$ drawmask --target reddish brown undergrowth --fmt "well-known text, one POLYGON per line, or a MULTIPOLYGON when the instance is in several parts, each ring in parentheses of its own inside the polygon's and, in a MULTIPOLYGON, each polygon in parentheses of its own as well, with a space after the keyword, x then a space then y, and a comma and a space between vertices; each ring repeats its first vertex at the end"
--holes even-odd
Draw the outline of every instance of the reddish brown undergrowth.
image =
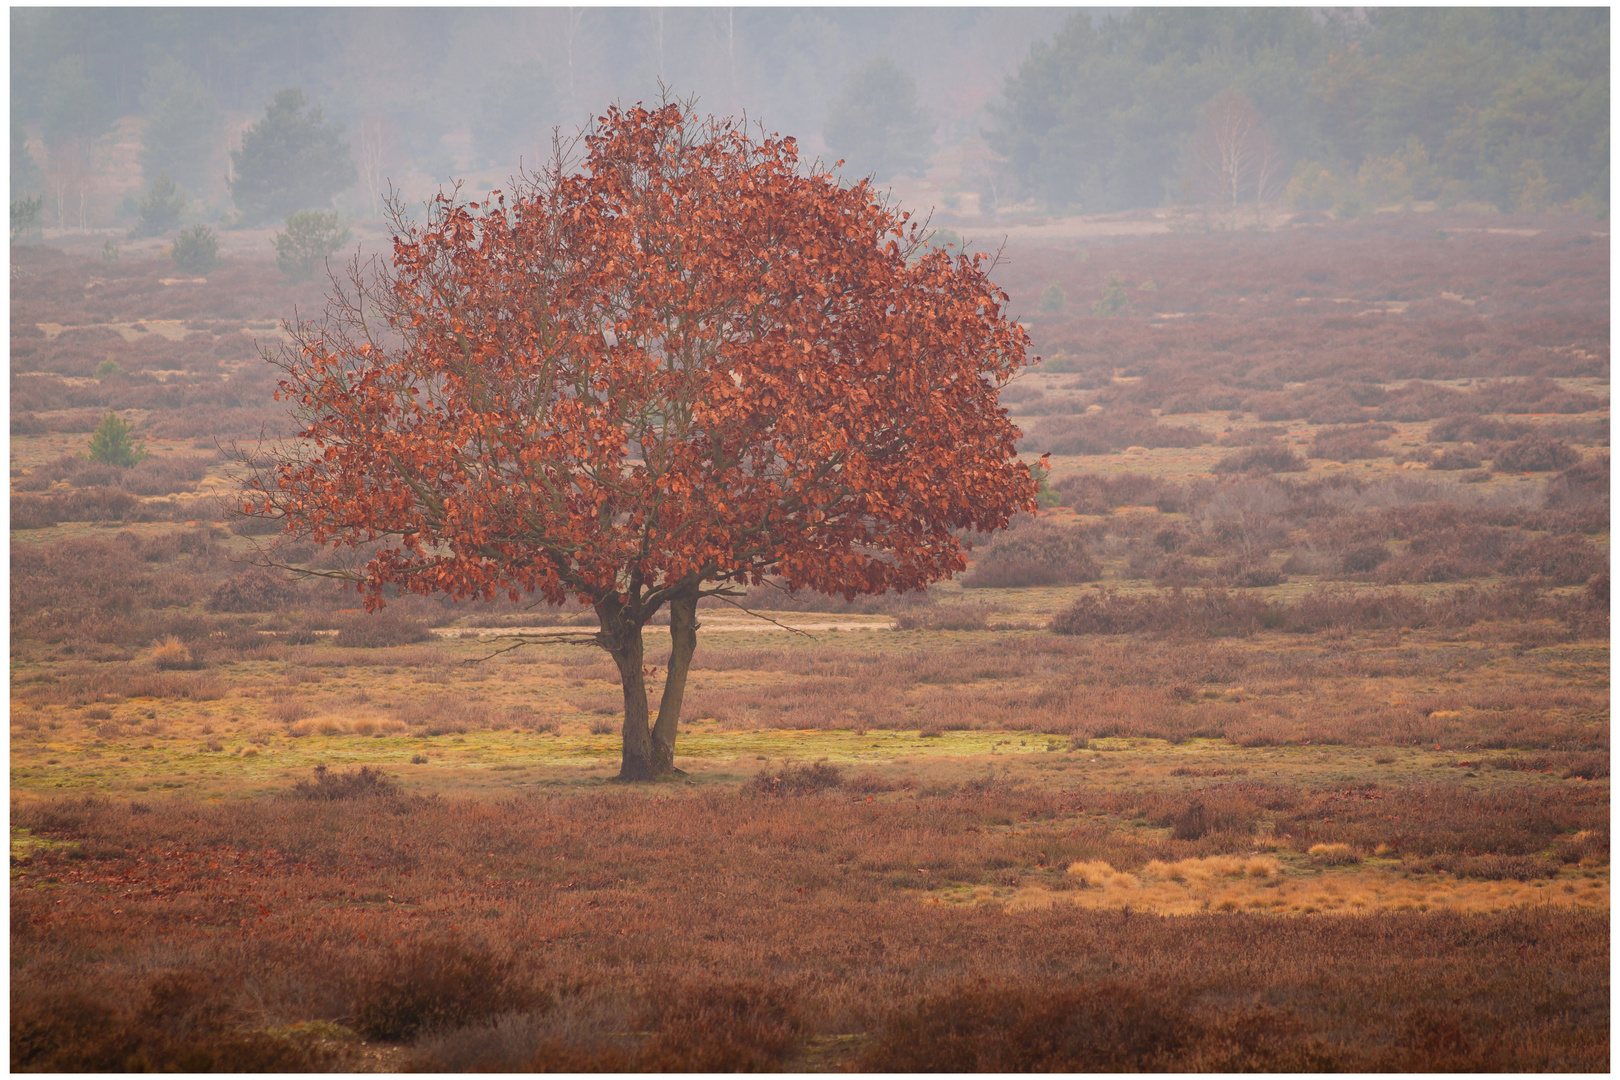
MULTIPOLYGON (((53 843, 24 860, 12 889, 12 1066, 23 1069, 353 1067, 353 1043, 315 1051, 287 1027, 325 1020, 379 1039, 412 1039, 417 1066, 438 1069, 789 1069, 835 1034, 868 1069, 1590 1069, 1607 1062, 1606 915, 1526 910, 1490 917, 1402 914, 1276 918, 930 906, 919 901, 953 881, 1073 882, 1061 869, 1079 857, 1124 866, 1197 854, 1205 840, 1137 839, 1074 815, 1087 796, 979 785, 870 803, 858 793, 771 795, 672 789, 517 799, 494 805, 354 790, 345 798, 218 803, 59 800, 15 809, 13 819, 53 843)), ((1412 800, 1410 829, 1429 827, 1423 800, 1412 800)))

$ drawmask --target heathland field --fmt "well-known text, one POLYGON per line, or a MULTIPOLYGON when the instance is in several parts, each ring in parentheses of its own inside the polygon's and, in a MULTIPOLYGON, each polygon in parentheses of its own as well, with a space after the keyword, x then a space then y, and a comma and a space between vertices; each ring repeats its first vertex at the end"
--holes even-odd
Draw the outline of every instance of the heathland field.
MULTIPOLYGON (((283 285, 272 265, 237 260, 194 282, 157 261, 12 248, 11 1066, 31 1070, 163 1069, 1602 1070, 1609 1062, 1609 273, 1606 222, 1409 212, 1232 234, 1185 233, 1009 246, 997 275, 1045 359, 1002 394, 1031 456, 1053 453, 1045 510, 975 544, 969 573, 923 594, 842 602, 759 588, 738 606, 704 607, 672 783, 616 786, 620 694, 612 661, 569 635, 594 628, 589 610, 403 599, 374 616, 326 582, 289 580, 251 565, 266 536, 224 512, 235 469, 220 446, 291 434, 258 349, 290 313, 319 306, 319 287, 283 285), (91 463, 84 450, 109 409, 152 451, 132 470, 91 463)), ((305 544, 278 557, 317 570, 333 557, 305 544)), ((649 629, 653 695, 668 649, 649 629)))

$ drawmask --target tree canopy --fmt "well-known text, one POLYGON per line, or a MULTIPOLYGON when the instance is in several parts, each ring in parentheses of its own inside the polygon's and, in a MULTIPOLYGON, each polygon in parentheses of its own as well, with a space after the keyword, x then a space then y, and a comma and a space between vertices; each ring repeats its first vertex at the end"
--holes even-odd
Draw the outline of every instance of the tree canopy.
POLYGON ((1088 12, 1074 15, 1050 43, 1038 44, 1008 83, 988 141, 1003 156, 1022 192, 1053 205, 1099 211, 1154 205, 1182 194, 1190 175, 1189 146, 1203 110, 1223 91, 1237 91, 1253 103, 1282 155, 1297 168, 1335 176, 1342 199, 1354 182, 1375 190, 1379 176, 1423 163, 1417 182, 1427 197, 1487 199, 1505 210, 1580 199, 1606 208, 1608 185, 1608 11, 1604 9, 1369 9, 1356 14, 1293 9, 1139 8, 1093 20, 1088 12))
POLYGON ((320 106, 307 108, 303 93, 295 88, 278 91, 262 119, 243 134, 241 149, 230 152, 234 174, 229 183, 232 199, 248 221, 254 222, 283 217, 299 210, 320 208, 330 203, 333 196, 355 182, 359 176, 338 123, 324 120, 320 106))
POLYGON ((847 186, 820 168, 801 168, 795 142, 669 105, 608 111, 585 136, 583 165, 552 168, 480 203, 441 195, 425 225, 411 225, 396 205, 392 260, 356 270, 321 322, 299 326, 281 355, 281 393, 297 405, 302 433, 251 479, 244 510, 282 518, 289 533, 366 550, 344 574, 375 609, 392 590, 592 604, 625 688, 624 778, 645 778, 669 770, 699 598, 779 577, 786 586, 844 595, 919 588, 966 567, 958 531, 1001 529, 1037 492, 996 391, 1027 362, 1027 335, 1003 314, 1007 298, 988 278, 986 259, 926 250, 921 226, 881 200, 866 181, 847 186), (674 649, 655 726, 649 727, 640 629, 667 605, 674 649))

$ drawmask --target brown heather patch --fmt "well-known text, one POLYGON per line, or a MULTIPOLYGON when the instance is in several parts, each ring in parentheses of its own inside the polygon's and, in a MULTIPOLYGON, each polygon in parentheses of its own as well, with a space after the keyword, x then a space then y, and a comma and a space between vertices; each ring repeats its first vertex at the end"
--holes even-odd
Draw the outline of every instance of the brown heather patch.
MULTIPOLYGON (((723 791, 597 791, 589 796, 521 797, 491 804, 401 796, 375 784, 359 798, 232 802, 57 800, 20 809, 15 820, 51 844, 31 849, 13 883, 13 1022, 36 1024, 13 1050, 15 1067, 123 1061, 83 1031, 46 1020, 69 994, 115 1029, 176 952, 186 955, 185 978, 209 991, 173 1004, 171 1018, 211 1053, 295 1023, 325 1022, 387 1038, 422 1032, 419 1054, 459 1054, 448 1033, 498 1030, 512 1010, 535 1016, 485 1068, 594 1060, 684 1068, 788 1066, 818 1038, 859 1032, 852 1046, 893 1068, 920 1068, 930 1060, 893 1025, 936 998, 985 980, 1060 995, 1109 973, 1136 1007, 1120 1017, 1124 1062, 1183 1068, 1247 1059, 1228 1042, 1260 999, 1287 1006, 1292 1025, 1273 1037, 1270 1053, 1312 1052, 1340 1068, 1385 1067, 1398 1060, 1438 1065, 1451 1058, 1411 1056, 1404 1025, 1444 987, 1466 977, 1477 992, 1440 1010, 1446 1022, 1494 1033, 1468 1045, 1495 1068, 1587 1068, 1605 1059, 1607 920, 1599 901, 1569 902, 1595 911, 1516 908, 1493 915, 1381 911, 1380 887, 1416 898, 1437 892, 1419 883, 1284 878, 1274 856, 1210 857, 1179 841, 1136 839, 1074 816, 1049 795, 990 786, 876 802, 841 794, 785 799, 723 791), (1166 920, 1143 911, 1143 888, 1186 891, 1200 874, 1227 881, 1241 868, 1243 888, 1305 907, 1338 890, 1344 912, 1365 892, 1372 911, 1291 921, 1213 913, 1166 920), (1075 887, 1074 862, 1134 867, 1136 904, 1092 910, 1115 885, 1075 887), (1152 1014, 1174 1017, 1188 1042, 1132 1049, 1152 1014), (928 906, 961 890, 991 889, 993 905, 928 906), (1535 1017, 1554 999, 1566 1019, 1550 1029, 1535 1017), (1058 899, 1044 910, 1032 901, 1042 890, 1058 899), (695 999, 668 993, 681 984, 698 988, 695 999)), ((999 1054, 999 1034, 969 1030, 955 1036, 962 1053, 999 1054)), ((1451 887, 1448 906, 1490 907, 1451 887)), ((1210 894, 1215 909, 1238 895, 1210 894)), ((1570 877, 1580 891, 1599 878, 1570 877)))

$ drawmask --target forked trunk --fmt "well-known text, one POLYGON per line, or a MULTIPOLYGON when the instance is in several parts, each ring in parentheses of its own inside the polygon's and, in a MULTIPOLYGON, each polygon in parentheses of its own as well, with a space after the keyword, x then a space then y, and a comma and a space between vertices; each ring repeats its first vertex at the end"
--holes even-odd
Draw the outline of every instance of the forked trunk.
POLYGON ((651 780, 656 774, 651 746, 651 732, 648 720, 648 706, 643 665, 644 653, 640 620, 628 617, 624 606, 614 597, 595 605, 606 646, 617 667, 623 693, 624 713, 620 781, 651 780))
POLYGON ((644 666, 644 648, 641 623, 614 597, 599 603, 596 608, 607 648, 619 672, 624 702, 624 716, 620 781, 647 781, 675 773, 674 750, 684 689, 696 643, 696 592, 689 596, 680 597, 670 602, 672 651, 656 723, 650 725, 644 666))
POLYGON ((661 773, 677 773, 674 764, 674 748, 685 685, 696 644, 697 619, 696 615, 697 595, 695 590, 692 595, 680 597, 670 602, 671 619, 670 630, 672 649, 657 718, 652 731, 652 750, 656 770, 661 773))

